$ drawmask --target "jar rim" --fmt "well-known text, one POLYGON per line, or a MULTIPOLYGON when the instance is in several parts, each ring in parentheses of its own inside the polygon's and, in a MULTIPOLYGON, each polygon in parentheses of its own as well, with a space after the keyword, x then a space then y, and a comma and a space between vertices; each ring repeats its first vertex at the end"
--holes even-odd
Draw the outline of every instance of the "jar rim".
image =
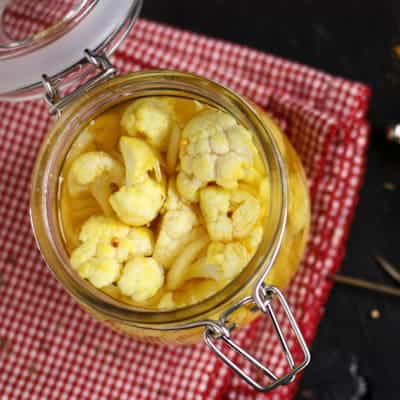
POLYGON ((287 177, 280 151, 272 133, 260 117, 256 108, 240 95, 215 82, 194 74, 163 70, 151 70, 136 72, 110 79, 89 91, 67 108, 49 131, 41 146, 33 172, 30 210, 31 222, 37 245, 47 265, 64 287, 80 304, 88 306, 107 318, 114 319, 133 326, 143 326, 151 329, 150 325, 162 329, 178 329, 185 324, 211 312, 218 315, 226 308, 227 303, 237 297, 244 288, 255 286, 259 280, 264 278, 272 266, 281 244, 286 225, 287 209, 287 177), (252 259, 242 272, 221 290, 198 303, 173 310, 138 309, 114 299, 97 289, 81 278, 70 266, 66 254, 62 254, 56 233, 55 198, 49 198, 49 193, 59 190, 58 176, 55 172, 54 163, 64 159, 69 147, 82 128, 93 117, 113 105, 135 97, 143 97, 144 92, 149 93, 145 96, 156 95, 172 96, 184 93, 189 97, 208 103, 230 112, 243 124, 251 129, 262 146, 264 161, 268 163, 271 199, 270 216, 264 227, 264 244, 267 251, 260 251, 261 245, 252 259))

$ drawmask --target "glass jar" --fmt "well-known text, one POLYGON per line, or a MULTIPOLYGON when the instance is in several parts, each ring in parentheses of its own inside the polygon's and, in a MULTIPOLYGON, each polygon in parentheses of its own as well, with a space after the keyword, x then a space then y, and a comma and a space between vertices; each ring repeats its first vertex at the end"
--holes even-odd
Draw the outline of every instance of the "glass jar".
POLYGON ((296 153, 284 135, 265 112, 237 94, 213 82, 198 76, 170 71, 143 71, 98 82, 90 88, 76 92, 62 108, 62 112, 43 142, 33 172, 31 202, 31 218, 37 244, 47 264, 64 287, 77 302, 93 316, 117 330, 141 340, 161 343, 178 344, 194 343, 204 338, 211 349, 249 383, 257 389, 267 391, 280 384, 287 384, 299 370, 303 369, 309 362, 309 353, 295 321, 279 288, 284 288, 296 270, 304 250, 310 223, 310 211, 307 184, 302 166, 296 153), (109 108, 125 101, 148 96, 168 96, 194 99, 231 114, 244 126, 254 133, 255 141, 269 177, 270 205, 265 222, 263 238, 255 255, 245 269, 221 291, 197 304, 171 311, 162 311, 136 308, 113 299, 80 278, 70 266, 69 257, 64 244, 58 207, 59 177, 65 158, 72 144, 82 129, 91 120, 109 108), (231 340, 231 331, 237 326, 243 326, 263 312, 270 316, 291 368, 289 373, 279 379, 268 368, 256 363, 252 357, 231 340), (256 382, 232 362, 215 344, 222 340, 256 365, 273 381, 270 385, 264 386, 256 382), (276 320, 273 308, 274 300, 280 302, 303 350, 304 358, 298 365, 294 364, 281 329, 276 320))

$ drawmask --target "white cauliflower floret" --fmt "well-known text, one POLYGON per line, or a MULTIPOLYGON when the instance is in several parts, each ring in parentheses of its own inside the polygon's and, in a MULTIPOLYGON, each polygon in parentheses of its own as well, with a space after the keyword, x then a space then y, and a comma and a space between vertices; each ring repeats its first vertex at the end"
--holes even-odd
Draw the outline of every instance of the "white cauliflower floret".
POLYGON ((152 257, 134 257, 125 264, 122 272, 121 277, 118 281, 118 286, 122 294, 130 297, 135 301, 142 302, 154 296, 159 289, 163 286, 164 280, 164 271, 160 264, 152 257))
POLYGON ((149 178, 149 173, 153 172, 156 178, 159 183, 162 179, 160 163, 158 156, 152 147, 143 140, 138 138, 122 136, 119 142, 119 146, 121 151, 125 166, 126 174, 126 185, 131 186, 139 182, 142 182, 148 178, 149 178))
POLYGON ((116 281, 119 277, 123 262, 134 256, 147 256, 152 254, 154 246, 154 240, 152 230, 145 228, 132 228, 120 222, 114 218, 102 216, 95 216, 90 218, 83 224, 79 237, 81 244, 71 254, 70 261, 73 268, 79 273, 81 277, 89 280, 95 287, 100 288, 108 285, 116 281))
POLYGON ((67 187, 71 196, 79 196, 85 192, 89 191, 97 201, 105 214, 109 216, 113 214, 108 201, 110 195, 122 185, 124 180, 124 170, 120 163, 116 161, 106 153, 98 151, 84 153, 73 161, 67 177, 67 187))
POLYGON ((240 242, 232 242, 227 244, 219 242, 211 242, 207 250, 207 255, 205 259, 205 264, 213 265, 216 267, 220 268, 220 275, 223 279, 228 281, 231 280, 238 275, 250 260, 250 256, 246 248, 240 242))
POLYGON ((148 256, 152 254, 154 250, 154 237, 153 233, 149 228, 143 227, 136 227, 132 228, 131 227, 127 237, 129 240, 133 241, 134 245, 134 251, 135 255, 141 255, 148 256))
POLYGON ((193 202, 198 202, 199 196, 199 189, 205 186, 204 182, 203 182, 198 179, 194 177, 190 177, 184 173, 179 172, 176 178, 176 186, 180 194, 186 201, 193 202))
POLYGON ((215 241, 231 241, 234 239, 240 239, 246 237, 254 227, 260 215, 260 205, 258 200, 248 192, 244 190, 234 190, 230 191, 214 186, 210 186, 200 190, 200 207, 206 222, 207 229, 211 239, 215 241))
POLYGON ((158 98, 145 98, 143 99, 136 100, 124 111, 121 121, 122 126, 130 136, 144 135, 150 144, 154 146, 161 151, 165 151, 167 146, 168 136, 174 116, 172 107, 166 100, 158 98))
POLYGON ((250 234, 241 241, 246 247, 252 256, 255 253, 258 247, 261 242, 263 236, 264 230, 261 225, 262 224, 259 224, 255 227, 254 227, 250 234))
POLYGON ((177 193, 172 178, 169 182, 167 197, 165 205, 165 213, 162 217, 161 221, 160 230, 156 242, 153 257, 159 261, 167 270, 170 267, 173 261, 191 239, 190 233, 198 223, 197 217, 191 207, 182 202, 177 193))
POLYGON ((120 147, 124 161, 126 172, 125 185, 120 189, 109 197, 109 202, 112 208, 121 220, 129 225, 138 226, 149 224, 152 220, 156 218, 165 200, 165 184, 163 181, 159 163, 159 159, 155 151, 146 143, 142 140, 137 138, 122 137, 120 140, 120 147), (156 180, 151 179, 149 173, 154 170, 156 180))
POLYGON ((190 267, 194 262, 198 258, 209 242, 208 236, 205 232, 195 240, 188 244, 175 260, 168 273, 167 280, 167 286, 169 290, 174 290, 180 286, 181 286, 183 282, 189 279, 194 278, 194 276, 188 276, 190 273, 190 267))
POLYGON ((156 218, 163 205, 165 198, 165 190, 163 185, 150 179, 149 178, 132 186, 124 186, 117 192, 110 196, 109 201, 113 209, 121 220, 127 224, 135 226, 141 226, 149 223, 156 218))
POLYGON ((201 113, 192 118, 182 131, 180 158, 180 171, 177 178, 177 189, 185 200, 193 202, 198 201, 198 190, 211 182, 215 182, 220 186, 227 189, 237 188, 239 181, 249 178, 253 179, 256 172, 253 165, 253 158, 254 146, 250 132, 242 126, 238 124, 232 116, 224 112, 212 110, 201 113))

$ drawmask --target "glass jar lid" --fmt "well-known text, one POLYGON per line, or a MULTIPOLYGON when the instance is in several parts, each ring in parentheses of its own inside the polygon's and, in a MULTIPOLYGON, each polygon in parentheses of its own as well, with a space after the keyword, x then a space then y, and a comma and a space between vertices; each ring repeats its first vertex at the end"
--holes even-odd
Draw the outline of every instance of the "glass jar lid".
POLYGON ((47 76, 62 89, 82 79, 95 70, 95 66, 85 56, 85 49, 97 54, 104 53, 107 57, 116 49, 130 31, 141 9, 142 0, 126 0, 116 2, 112 0, 49 0, 34 2, 30 0, 0 0, 0 100, 18 101, 42 97, 44 93, 42 75, 47 76))

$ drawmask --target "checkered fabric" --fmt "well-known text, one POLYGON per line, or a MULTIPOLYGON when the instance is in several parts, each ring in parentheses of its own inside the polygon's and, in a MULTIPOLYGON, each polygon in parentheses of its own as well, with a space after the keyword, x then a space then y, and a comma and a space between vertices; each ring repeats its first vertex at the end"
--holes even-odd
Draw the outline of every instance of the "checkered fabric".
MULTIPOLYGON (((41 259, 32 237, 28 212, 30 174, 41 140, 52 122, 44 102, 37 101, 15 104, 0 103, 0 274, 0 399, 115 399, 126 400, 197 399, 264 399, 284 400, 292 398, 296 390, 296 383, 279 388, 268 394, 256 393, 238 378, 209 351, 205 344, 186 347, 144 344, 110 330, 79 308, 55 280, 41 259)), ((165 68, 194 72, 224 84, 262 106, 277 120, 296 148, 304 164, 308 176, 312 199, 312 231, 303 263, 285 294, 308 344, 312 342, 332 285, 324 276, 339 269, 364 170, 369 128, 364 120, 370 91, 366 86, 328 75, 319 71, 244 47, 143 20, 139 20, 125 42, 113 57, 113 62, 122 73, 152 68, 165 68)), ((236 335, 237 341, 279 374, 283 372, 285 363, 277 341, 271 335, 271 327, 263 317, 236 335)), ((285 322, 284 329, 297 355, 299 351, 285 322)))

